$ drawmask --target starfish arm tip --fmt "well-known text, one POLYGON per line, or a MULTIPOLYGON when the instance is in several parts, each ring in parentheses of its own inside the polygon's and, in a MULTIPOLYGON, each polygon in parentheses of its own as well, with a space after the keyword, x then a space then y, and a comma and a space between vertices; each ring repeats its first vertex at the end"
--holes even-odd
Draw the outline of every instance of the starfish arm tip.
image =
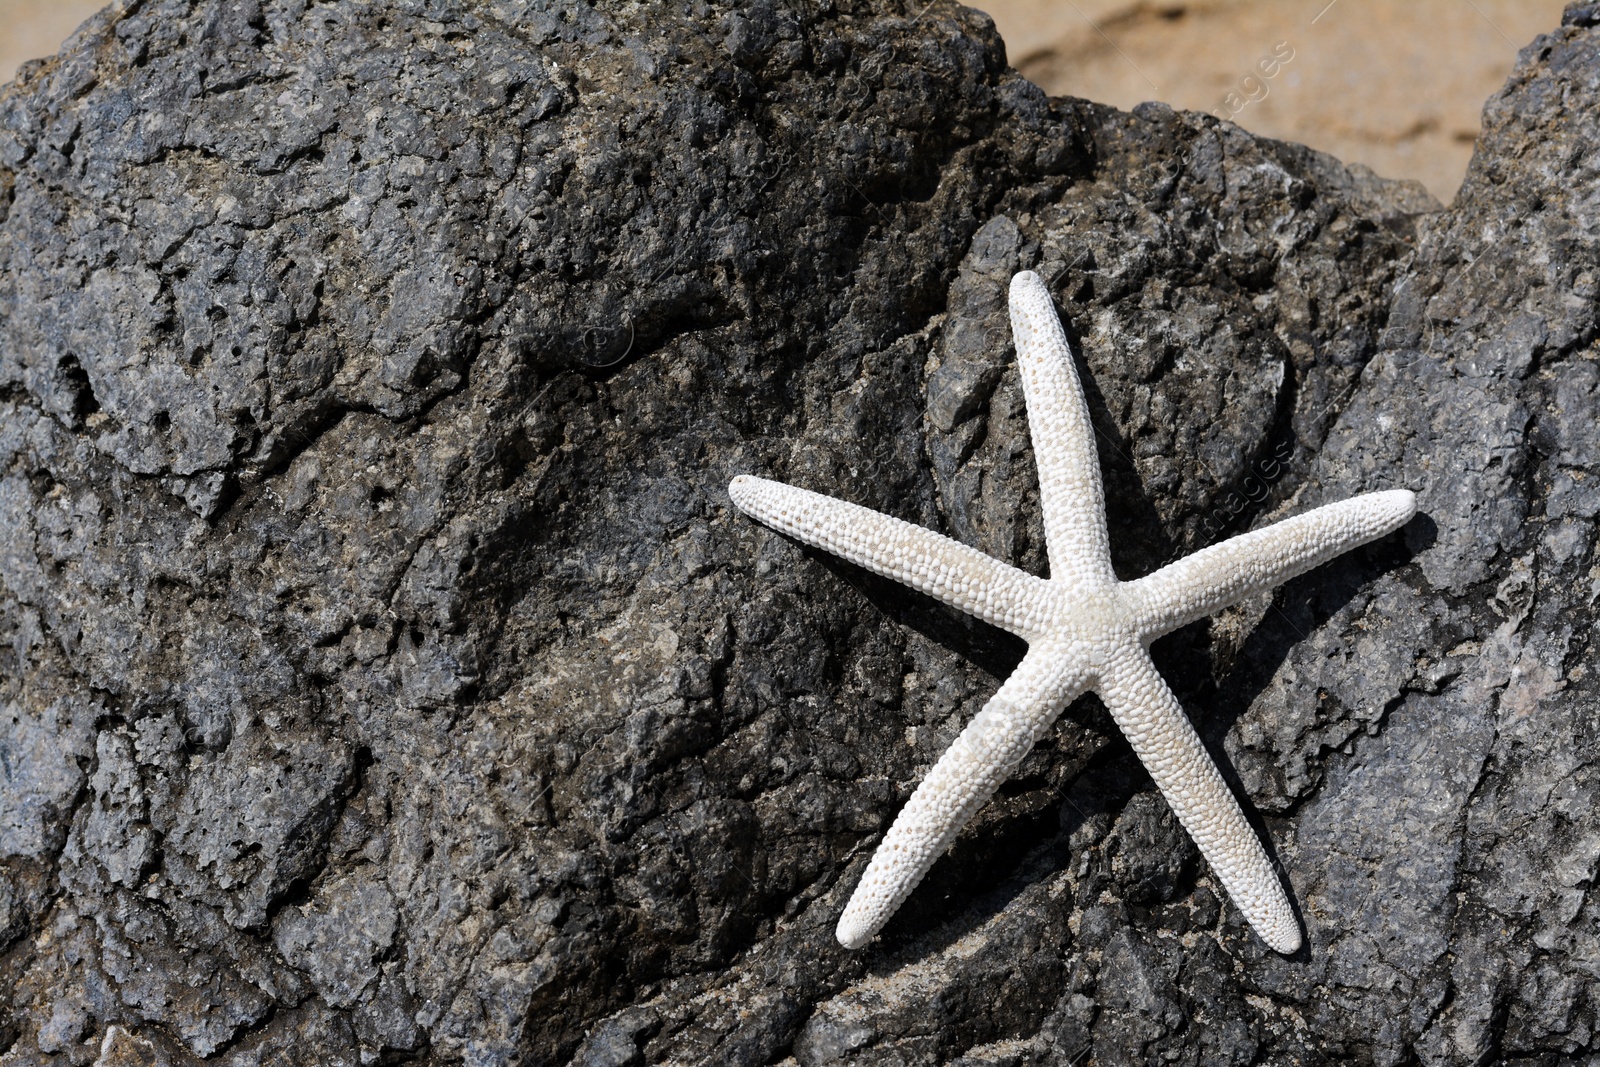
POLYGON ((854 916, 846 915, 840 919, 836 929, 836 937, 838 941, 844 948, 852 950, 861 948, 873 937, 873 931, 863 927, 855 920, 854 916))
POLYGON ((1013 300, 1019 293, 1032 289, 1044 289, 1043 279, 1036 272, 1029 270, 1024 270, 1015 274, 1011 281, 1011 293, 1013 300))
POLYGON ((1405 489, 1387 491, 1379 495, 1383 497, 1392 509, 1395 517, 1395 529, 1403 525, 1411 519, 1417 512, 1417 505, 1416 496, 1413 491, 1405 489))
POLYGON ((756 489, 762 480, 747 474, 736 475, 728 484, 728 493, 733 502, 739 509, 747 514, 752 514, 751 506, 754 502, 756 489))
POLYGON ((1394 489, 1374 492, 1351 498, 1349 506, 1362 506, 1365 517, 1364 526, 1368 533, 1361 540, 1372 540, 1404 527, 1418 512, 1416 493, 1408 489, 1394 489))
POLYGON ((1270 948, 1283 955, 1291 955, 1299 951, 1302 945, 1302 937, 1297 924, 1290 919, 1269 932, 1264 937, 1270 948))

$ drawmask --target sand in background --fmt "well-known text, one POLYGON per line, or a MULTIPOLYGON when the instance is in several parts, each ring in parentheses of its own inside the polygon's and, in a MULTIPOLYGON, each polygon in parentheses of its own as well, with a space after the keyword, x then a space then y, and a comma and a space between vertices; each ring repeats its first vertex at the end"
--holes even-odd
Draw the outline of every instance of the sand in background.
POLYGON ((1127 109, 1147 99, 1227 116, 1253 132, 1310 145, 1350 162, 1362 162, 1384 176, 1416 178, 1445 203, 1455 195, 1470 157, 1484 101, 1504 84, 1523 45, 1559 25, 1564 0, 1333 0, 1200 0, 1188 3, 1115 0, 975 0, 996 20, 1012 65, 1054 95, 1080 96, 1127 109))
POLYGON ((89 3, 82 0, 0 0, 0 83, 13 79, 21 64, 29 60, 54 55, 68 36, 89 17, 106 5, 104 0, 89 3))

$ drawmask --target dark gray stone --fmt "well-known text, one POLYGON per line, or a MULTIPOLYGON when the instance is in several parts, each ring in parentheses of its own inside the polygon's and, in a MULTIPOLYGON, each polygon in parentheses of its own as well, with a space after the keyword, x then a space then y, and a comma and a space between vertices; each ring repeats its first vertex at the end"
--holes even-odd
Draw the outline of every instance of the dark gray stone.
POLYGON ((1520 55, 1455 204, 1199 115, 1050 99, 1011 72, 988 18, 945 3, 582 4, 129 0, 0 92, 0 1063, 927 1064, 1560 1064, 1599 1053, 1600 731, 1591 640, 1600 495, 1600 35, 1582 4, 1520 55), (1132 577, 1215 539, 1366 488, 1413 487, 1425 513, 1402 533, 1160 642, 1154 653, 1275 847, 1307 926, 1308 949, 1278 958, 1246 929, 1095 699, 1075 703, 868 950, 843 952, 831 929, 877 838, 922 775, 1021 654, 1012 640, 765 531, 731 509, 724 487, 740 471, 787 479, 934 527, 1037 572, 1044 568, 1036 479, 1004 309, 1009 275, 1026 266, 1047 276, 1080 355, 1105 471, 1117 568, 1132 577))

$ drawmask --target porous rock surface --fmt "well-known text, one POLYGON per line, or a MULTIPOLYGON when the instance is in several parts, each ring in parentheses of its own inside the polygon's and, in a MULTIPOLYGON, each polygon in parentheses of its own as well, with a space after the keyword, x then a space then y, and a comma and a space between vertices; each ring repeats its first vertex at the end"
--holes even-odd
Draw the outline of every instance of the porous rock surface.
POLYGON ((1050 99, 1010 71, 989 20, 943 0, 645 4, 126 0, 0 93, 0 1064, 1087 1064, 1565 1064, 1600 1048, 1600 737, 1591 636, 1600 481, 1600 18, 1585 4, 1520 55, 1455 205, 1202 116, 1050 99), (845 952, 831 929, 881 830, 1020 653, 1012 641, 763 530, 732 509, 724 488, 741 471, 788 480, 934 527, 1037 572, 1044 566, 1036 485, 1003 304, 1010 273, 1024 267, 1047 276, 1081 356, 1106 474, 1116 565, 1128 577, 1232 532, 1360 490, 1411 487, 1425 512, 1406 531, 1158 644, 1154 653, 1274 846, 1310 936, 1300 955, 1277 957, 1243 926, 1094 698, 1079 701, 869 949, 845 952))

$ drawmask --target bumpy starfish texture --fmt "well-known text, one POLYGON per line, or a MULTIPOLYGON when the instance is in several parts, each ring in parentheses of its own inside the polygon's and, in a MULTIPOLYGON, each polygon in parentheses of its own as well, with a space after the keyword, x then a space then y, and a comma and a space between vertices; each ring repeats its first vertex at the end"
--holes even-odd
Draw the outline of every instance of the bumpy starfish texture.
POLYGON ((1401 527, 1415 514, 1415 496, 1405 489, 1367 494, 1326 506, 1207 548, 1136 581, 1119 582, 1112 569, 1100 473, 1089 416, 1068 344, 1045 284, 1033 272, 1022 272, 1010 284, 1010 312, 1038 471, 1050 579, 1040 579, 922 527, 834 498, 748 475, 733 479, 729 493, 740 510, 781 532, 912 587, 1023 638, 1030 648, 1021 663, 921 782, 879 846, 838 922, 837 939, 849 949, 864 945, 884 925, 962 828, 1024 758, 1069 702, 1087 690, 1096 691, 1227 892, 1266 943, 1283 954, 1297 951, 1302 939, 1281 882, 1235 799, 1147 651, 1154 639, 1401 527))

